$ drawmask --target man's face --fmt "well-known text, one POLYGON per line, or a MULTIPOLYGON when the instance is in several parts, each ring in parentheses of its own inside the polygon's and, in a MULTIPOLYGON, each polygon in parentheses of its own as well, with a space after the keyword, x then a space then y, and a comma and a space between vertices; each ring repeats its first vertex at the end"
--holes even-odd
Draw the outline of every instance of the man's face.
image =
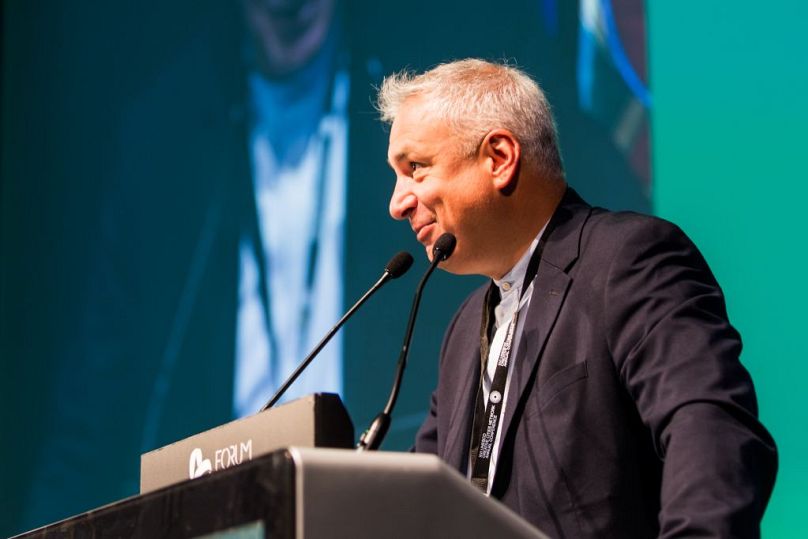
POLYGON ((496 229, 491 210, 491 204, 496 194, 484 157, 462 155, 460 143, 456 133, 444 123, 431 117, 419 97, 413 97, 403 103, 391 128, 388 153, 388 161, 396 175, 396 183, 389 207, 390 215, 397 220, 408 219, 419 242, 424 245, 430 259, 433 243, 446 231, 457 237, 457 246, 452 257, 441 266, 454 273, 464 274, 477 273, 486 274, 486 264, 482 257, 493 238, 496 229))

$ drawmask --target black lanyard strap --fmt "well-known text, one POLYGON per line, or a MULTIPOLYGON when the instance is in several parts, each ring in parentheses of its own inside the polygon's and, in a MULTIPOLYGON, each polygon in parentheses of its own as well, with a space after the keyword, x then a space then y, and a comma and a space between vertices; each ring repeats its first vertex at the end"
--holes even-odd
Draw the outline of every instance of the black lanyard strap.
POLYGON ((470 447, 470 462, 472 467, 471 482, 481 490, 487 493, 488 487, 490 463, 503 409, 509 367, 514 346, 514 339, 524 296, 537 273, 546 239, 550 231, 548 225, 531 257, 524 277, 519 300, 519 306, 510 321, 504 342, 500 351, 487 402, 485 402, 483 387, 486 367, 490 353, 490 346, 493 339, 495 317, 494 310, 500 300, 499 288, 492 282, 486 294, 480 333, 480 344, 481 362, 480 381, 475 404, 475 410, 470 447))

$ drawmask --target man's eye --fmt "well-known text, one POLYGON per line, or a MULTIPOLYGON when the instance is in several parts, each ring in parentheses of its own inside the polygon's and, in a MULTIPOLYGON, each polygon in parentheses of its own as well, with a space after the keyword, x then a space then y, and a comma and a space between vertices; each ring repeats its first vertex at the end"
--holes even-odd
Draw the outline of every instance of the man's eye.
POLYGON ((424 165, 422 163, 418 162, 410 162, 409 165, 411 169, 413 172, 420 168, 422 168, 424 165))

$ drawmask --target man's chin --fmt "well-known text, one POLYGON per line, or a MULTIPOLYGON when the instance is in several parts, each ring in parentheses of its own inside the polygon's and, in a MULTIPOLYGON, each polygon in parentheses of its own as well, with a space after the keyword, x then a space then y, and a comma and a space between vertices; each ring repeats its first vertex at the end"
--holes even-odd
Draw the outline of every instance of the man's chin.
POLYGON ((430 263, 434 260, 433 259, 432 252, 434 243, 426 243, 428 244, 424 244, 424 247, 426 255, 430 263))
MULTIPOLYGON (((472 272, 468 271, 464 271, 462 261, 457 258, 451 257, 448 259, 439 263, 439 268, 449 273, 460 275, 471 274, 472 272)), ((425 252, 430 263, 434 262, 433 261, 432 249, 434 244, 425 245, 425 252)))

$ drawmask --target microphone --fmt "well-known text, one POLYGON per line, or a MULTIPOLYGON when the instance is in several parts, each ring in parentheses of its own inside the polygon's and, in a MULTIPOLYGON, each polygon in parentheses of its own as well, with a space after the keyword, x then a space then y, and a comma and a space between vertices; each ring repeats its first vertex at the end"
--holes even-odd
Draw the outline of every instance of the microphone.
POLYGON ((384 272, 389 275, 389 278, 395 279, 406 273, 411 267, 413 263, 413 258, 411 254, 405 251, 401 251, 388 261, 385 267, 384 272))
POLYGON ((433 256, 433 266, 434 264, 434 258, 440 258, 439 262, 444 261, 450 257, 454 251, 457 241, 455 236, 450 233, 443 233, 434 244, 432 252, 433 256))
POLYGON ((433 245, 431 264, 419 283, 413 301, 402 347, 399 357, 392 389, 387 403, 383 410, 374 419, 371 424, 361 437, 356 447, 357 451, 378 450, 389 428, 391 420, 391 414, 397 400, 402 382, 417 313, 423 289, 427 281, 439 263, 448 259, 452 254, 456 245, 456 237, 450 233, 443 233, 433 245))
POLYGON ((391 279, 395 279, 406 273, 412 265, 414 259, 410 253, 402 251, 392 257, 385 266, 382 276, 340 319, 306 357, 271 398, 258 412, 262 412, 274 406, 280 398, 296 380, 333 336, 366 300, 391 279))

